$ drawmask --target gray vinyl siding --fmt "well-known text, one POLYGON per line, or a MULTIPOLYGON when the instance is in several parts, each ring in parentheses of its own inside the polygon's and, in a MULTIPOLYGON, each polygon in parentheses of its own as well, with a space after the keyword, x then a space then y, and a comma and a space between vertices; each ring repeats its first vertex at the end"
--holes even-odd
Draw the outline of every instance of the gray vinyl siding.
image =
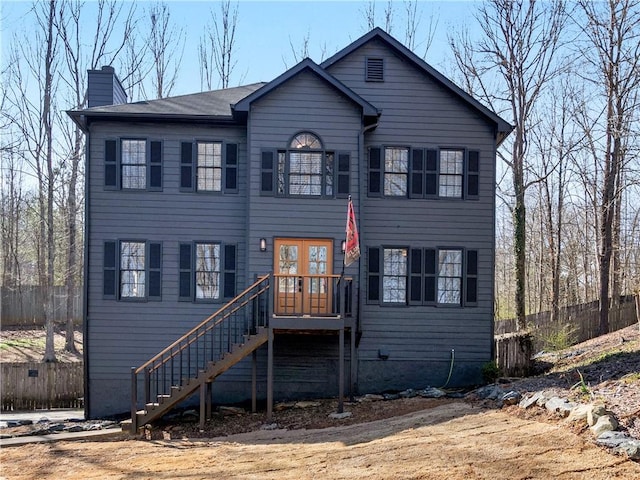
POLYGON ((115 76, 113 72, 100 70, 90 70, 88 73, 89 92, 88 97, 88 108, 92 107, 121 104, 127 102, 126 94, 118 80, 115 76))
MULTIPOLYGON (((327 151, 346 152, 350 154, 350 188, 355 203, 358 197, 358 141, 360 133, 361 117, 361 108, 344 97, 311 72, 304 72, 251 105, 249 129, 251 168, 249 174, 249 230, 248 235, 250 275, 273 271, 273 240, 277 237, 326 238, 334 241, 334 273, 339 274, 342 265, 341 242, 345 236, 347 202, 345 198, 335 199, 298 196, 287 198, 260 195, 260 174, 261 154, 263 150, 286 149, 292 137, 300 131, 311 131, 320 137, 327 151), (268 252, 258 252, 259 238, 268 238, 268 252)), ((353 264, 347 271, 352 274, 356 272, 353 264)))
MULTIPOLYGON (((417 68, 402 60, 382 42, 376 40, 368 43, 332 66, 328 72, 383 111, 379 124, 373 132, 365 134, 365 149, 371 146, 405 146, 419 148, 459 147, 480 152, 479 200, 443 199, 372 198, 368 196, 368 174, 362 180, 362 213, 360 218, 361 247, 366 256, 366 247, 397 246, 432 248, 445 247, 459 247, 478 250, 478 303, 476 307, 382 306, 366 303, 366 275, 362 279, 360 319, 362 334, 358 352, 359 364, 359 388, 363 392, 431 385, 440 385, 446 381, 451 364, 451 350, 455 358, 450 384, 467 384, 479 381, 481 365, 491 359, 493 308, 495 148, 494 127, 483 117, 417 68), (366 57, 383 57, 385 66, 384 82, 364 82, 365 62, 366 57), (390 353, 387 361, 378 358, 379 348, 390 353)), ((366 257, 363 257, 363 272, 366 272, 366 257)))
POLYGON ((88 361, 90 388, 90 416, 99 416, 128 410, 130 403, 130 367, 137 367, 177 339, 220 307, 224 303, 195 303, 178 301, 178 276, 179 242, 218 241, 237 245, 236 292, 241 292, 245 287, 246 182, 243 176, 239 176, 239 194, 180 192, 180 145, 182 141, 203 140, 218 140, 237 143, 239 147, 239 171, 246 171, 245 133, 243 128, 228 129, 136 124, 121 125, 104 123, 92 127, 90 156, 91 162, 88 172, 89 201, 88 262, 88 335, 86 339, 89 355, 88 361), (162 300, 145 302, 103 299, 103 249, 105 240, 133 240, 162 242, 162 300), (104 189, 104 140, 124 137, 161 140, 163 147, 163 188, 161 192, 108 190, 104 189))

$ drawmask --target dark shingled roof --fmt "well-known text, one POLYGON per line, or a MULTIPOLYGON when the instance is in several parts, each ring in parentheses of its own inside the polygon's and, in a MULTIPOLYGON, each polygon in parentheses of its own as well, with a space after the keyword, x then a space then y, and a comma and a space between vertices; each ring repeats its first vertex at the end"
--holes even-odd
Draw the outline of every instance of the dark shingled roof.
POLYGON ((175 118, 211 120, 232 120, 232 111, 231 106, 252 93, 262 87, 265 83, 260 82, 249 85, 153 100, 115 105, 107 105, 81 110, 68 111, 68 113, 77 123, 84 124, 83 117, 152 118, 175 118))

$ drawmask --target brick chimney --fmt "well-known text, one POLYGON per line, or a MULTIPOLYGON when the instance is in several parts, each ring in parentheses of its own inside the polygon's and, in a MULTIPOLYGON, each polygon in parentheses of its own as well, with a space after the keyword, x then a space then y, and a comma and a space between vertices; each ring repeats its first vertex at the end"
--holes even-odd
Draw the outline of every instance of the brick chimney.
POLYGON ((127 96, 117 76, 113 67, 109 66, 104 66, 99 70, 88 70, 88 108, 94 107, 127 103, 127 96))

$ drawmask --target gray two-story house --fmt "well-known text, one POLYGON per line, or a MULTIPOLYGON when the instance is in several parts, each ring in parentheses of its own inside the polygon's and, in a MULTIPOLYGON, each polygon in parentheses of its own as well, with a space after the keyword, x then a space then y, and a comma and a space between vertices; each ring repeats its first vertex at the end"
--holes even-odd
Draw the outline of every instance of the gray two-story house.
POLYGON ((512 128, 381 29, 374 29, 319 65, 308 58, 270 82, 129 104, 112 67, 89 72, 89 109, 68 112, 87 134, 86 188, 85 307, 86 414, 92 418, 132 411, 136 426, 152 420, 198 392, 202 414, 207 415, 211 403, 266 399, 269 415, 274 399, 331 396, 443 385, 462 386, 481 382, 481 366, 492 359, 493 331, 495 172, 496 149, 512 128), (344 267, 345 232, 349 200, 355 213, 361 257, 344 267))

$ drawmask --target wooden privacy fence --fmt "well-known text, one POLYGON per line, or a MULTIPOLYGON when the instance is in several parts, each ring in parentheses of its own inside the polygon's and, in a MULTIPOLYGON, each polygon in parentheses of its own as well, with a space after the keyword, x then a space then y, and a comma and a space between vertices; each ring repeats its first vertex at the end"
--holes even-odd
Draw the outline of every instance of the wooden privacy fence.
MULTIPOLYGON (((44 327, 44 304, 45 299, 44 295, 45 289, 39 286, 23 286, 12 288, 2 286, 0 290, 0 312, 1 324, 4 329, 9 326, 32 327, 44 327)), ((59 323, 67 323, 67 292, 65 286, 55 286, 53 294, 54 322, 59 323)), ((81 289, 77 288, 71 298, 72 306, 72 317, 75 324, 80 324, 82 317, 82 304, 81 289)))
POLYGON ((47 363, 31 362, 29 363, 1 363, 1 411, 46 409, 53 408, 83 408, 83 362, 63 363, 47 363))
MULTIPOLYGON (((561 308, 557 320, 553 320, 549 311, 526 316, 527 329, 533 331, 533 352, 544 350, 547 339, 565 329, 569 336, 571 344, 579 343, 597 337, 599 333, 599 302, 595 301, 584 304, 561 308)), ((611 332, 627 327, 637 322, 636 303, 634 295, 620 297, 618 304, 611 302, 609 314, 609 324, 611 332)), ((495 332, 497 336, 508 333, 517 332, 516 319, 508 320, 500 320, 495 322, 495 332)))
POLYGON ((520 332, 508 333, 495 336, 495 358, 496 364, 504 376, 515 377, 521 377, 528 376, 530 372, 530 362, 533 352, 533 337, 530 332, 520 332))

